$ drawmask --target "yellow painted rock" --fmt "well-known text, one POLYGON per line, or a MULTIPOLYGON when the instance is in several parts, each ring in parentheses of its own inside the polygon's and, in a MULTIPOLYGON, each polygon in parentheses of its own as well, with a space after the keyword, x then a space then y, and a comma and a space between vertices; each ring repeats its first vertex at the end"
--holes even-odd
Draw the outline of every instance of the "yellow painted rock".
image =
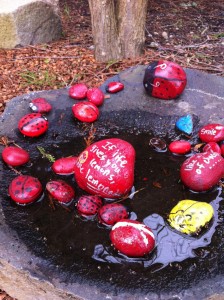
POLYGON ((205 225, 209 223, 213 216, 214 212, 213 207, 209 204, 205 202, 200 202, 192 200, 186 200, 188 199, 178 202, 178 203, 171 211, 169 215, 168 221, 170 225, 171 226, 182 233, 189 234, 198 234, 205 225))

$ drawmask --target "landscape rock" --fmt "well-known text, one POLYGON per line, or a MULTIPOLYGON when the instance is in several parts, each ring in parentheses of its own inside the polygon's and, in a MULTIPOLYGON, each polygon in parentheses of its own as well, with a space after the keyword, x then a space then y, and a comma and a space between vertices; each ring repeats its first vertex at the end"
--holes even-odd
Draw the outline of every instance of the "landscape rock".
POLYGON ((0 48, 13 48, 19 46, 31 45, 50 42, 51 41, 60 38, 62 32, 62 28, 60 18, 58 14, 58 0, 22 0, 12 1, 2 0, 0 8, 0 48))

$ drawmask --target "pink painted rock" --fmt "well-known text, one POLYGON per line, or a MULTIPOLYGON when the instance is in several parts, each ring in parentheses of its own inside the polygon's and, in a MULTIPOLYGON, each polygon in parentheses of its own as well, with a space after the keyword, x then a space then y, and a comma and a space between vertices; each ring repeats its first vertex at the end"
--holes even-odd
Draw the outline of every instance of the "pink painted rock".
POLYGON ((106 90, 108 93, 116 93, 124 89, 124 84, 120 82, 111 82, 107 85, 106 90))
POLYGON ((96 105, 90 102, 80 102, 76 104, 75 103, 72 107, 72 110, 74 117, 83 122, 93 122, 97 120, 99 116, 99 110, 96 105))
POLYGON ((213 187, 217 184, 224 174, 224 160, 221 155, 216 152, 205 152, 203 153, 195 154, 186 160, 182 165, 180 171, 180 176, 183 183, 189 188, 194 191, 198 192, 207 191, 213 187))
POLYGON ((35 112, 43 113, 47 113, 51 111, 52 107, 47 101, 45 98, 36 98, 32 100, 29 105, 32 111, 35 112))
POLYGON ((103 204, 101 197, 97 196, 89 195, 85 195, 80 197, 77 203, 77 210, 79 214, 85 217, 92 216, 96 215, 103 204))
POLYGON ((51 167, 53 171, 57 174, 62 175, 69 175, 74 173, 74 171, 75 165, 77 161, 77 157, 73 156, 69 156, 71 157, 65 157, 58 159, 53 163, 52 167, 51 167))
POLYGON ((73 200, 75 196, 75 192, 73 188, 63 180, 51 180, 53 181, 49 181, 46 185, 46 189, 52 198, 60 203, 64 204, 68 204, 73 200))
POLYGON ((108 203, 101 207, 98 213, 98 218, 100 223, 111 226, 123 219, 127 219, 129 214, 128 213, 127 208, 123 205, 119 203, 108 203))
POLYGON ((110 233, 110 238, 113 245, 117 250, 126 255, 130 257, 142 257, 150 253, 154 249, 155 243, 155 238, 153 233, 150 228, 143 224, 137 221, 131 220, 121 220, 114 225, 110 233))
POLYGON ((133 186, 134 176, 135 150, 131 144, 123 140, 115 138, 107 139, 94 143, 85 149, 79 156, 75 168, 75 178, 79 186, 88 193, 100 196, 104 198, 110 198, 114 199, 119 198, 127 194, 133 186))
POLYGON ((212 142, 218 142, 224 140, 224 125, 218 124, 209 124, 203 127, 199 130, 199 138, 200 138, 202 142, 207 142, 205 143, 212 142))
POLYGON ((2 152, 2 158, 5 163, 9 165, 14 167, 23 165, 27 163, 29 161, 30 157, 29 153, 25 150, 21 148, 13 146, 6 146, 2 152))
POLYGON ((212 152, 216 152, 220 154, 221 154, 221 149, 219 145, 217 144, 219 143, 214 142, 210 142, 206 144, 203 148, 203 152, 210 152, 208 151, 212 152))
POLYGON ((98 88, 92 88, 87 91, 87 98, 89 101, 97 106, 101 106, 103 104, 104 100, 104 93, 98 88))
POLYGON ((69 96, 74 99, 79 100, 85 99, 86 97, 87 92, 88 88, 84 83, 79 83, 74 85, 69 88, 69 96))
POLYGON ((176 140, 178 141, 174 141, 170 143, 169 148, 170 151, 175 154, 185 154, 191 151, 191 146, 190 142, 183 140, 176 140))
POLYGON ((40 182, 37 178, 31 176, 25 175, 20 175, 15 178, 12 181, 9 186, 9 194, 13 201, 17 203, 17 204, 26 205, 32 203, 40 198, 40 197, 42 193, 42 186, 40 182))

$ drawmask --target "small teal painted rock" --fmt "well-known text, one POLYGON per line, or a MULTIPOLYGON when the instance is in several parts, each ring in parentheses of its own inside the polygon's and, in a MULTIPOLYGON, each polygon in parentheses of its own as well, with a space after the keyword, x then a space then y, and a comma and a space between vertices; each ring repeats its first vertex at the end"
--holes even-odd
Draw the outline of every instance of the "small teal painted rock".
POLYGON ((176 128, 182 132, 188 135, 191 135, 193 130, 193 119, 191 115, 186 115, 184 116, 179 118, 176 123, 176 128))

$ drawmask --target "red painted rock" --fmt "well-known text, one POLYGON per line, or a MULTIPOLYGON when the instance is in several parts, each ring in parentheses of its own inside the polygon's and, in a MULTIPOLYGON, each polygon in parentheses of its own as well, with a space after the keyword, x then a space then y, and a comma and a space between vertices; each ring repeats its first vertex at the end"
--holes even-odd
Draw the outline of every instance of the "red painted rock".
POLYGON ((175 63, 170 61, 160 60, 151 63, 147 68, 145 72, 145 75, 143 80, 143 84, 147 93, 151 96, 158 98, 167 100, 176 98, 180 96, 184 90, 187 82, 186 74, 182 67, 175 63))
POLYGON ((18 124, 18 127, 21 133, 26 136, 31 137, 35 137, 39 136, 43 134, 47 131, 48 127, 48 120, 43 116, 39 113, 30 113, 32 114, 28 114, 21 118, 18 124))
POLYGON ((73 156, 69 156, 71 157, 65 157, 58 159, 53 163, 52 167, 51 167, 53 171, 57 174, 62 175, 69 175, 74 173, 74 171, 75 165, 77 161, 77 157, 73 156))
POLYGON ((31 176, 25 175, 20 175, 15 178, 12 181, 9 186, 9 194, 13 201, 14 201, 18 204, 24 205, 29 204, 39 199, 42 193, 42 186, 40 182, 37 178, 31 176))
POLYGON ((104 93, 98 88, 92 88, 87 91, 87 98, 89 101, 97 106, 101 106, 103 104, 104 100, 104 93))
POLYGON ((68 204, 74 199, 75 195, 74 189, 68 184, 65 181, 61 180, 56 180, 52 181, 49 181, 46 185, 46 189, 52 197, 60 203, 67 204, 68 204))
POLYGON ((186 160, 182 165, 180 170, 180 174, 182 182, 189 188, 194 191, 198 192, 207 191, 213 187, 217 184, 224 174, 224 160, 221 155, 216 152, 205 152, 203 153, 195 154, 186 160))
POLYGON ((221 154, 223 157, 224 155, 224 142, 223 140, 220 144, 221 154))
POLYGON ((14 167, 23 165, 27 163, 29 161, 30 157, 29 153, 25 150, 21 148, 13 146, 6 146, 2 152, 2 158, 5 163, 9 165, 14 167))
POLYGON ((209 124, 203 127, 199 130, 199 138, 200 138, 202 142, 207 142, 205 143, 212 142, 218 142, 224 140, 224 125, 218 124, 209 124))
POLYGON ((203 148, 203 152, 210 152, 208 151, 212 152, 216 152, 220 154, 221 154, 221 149, 219 145, 215 142, 210 142, 206 144, 203 148))
POLYGON ((154 249, 155 243, 155 238, 153 233, 150 228, 143 224, 137 221, 131 220, 121 220, 114 225, 110 233, 110 238, 113 245, 117 250, 126 255, 130 257, 142 257, 150 253, 154 249))
POLYGON ((99 116, 99 110, 96 105, 90 102, 80 102, 76 104, 75 103, 72 107, 72 110, 74 117, 83 122, 93 122, 97 120, 99 116))
POLYGON ((169 144, 169 149, 172 153, 177 154, 185 154, 191 151, 191 146, 190 142, 183 140, 176 140, 178 141, 174 141, 169 144))
POLYGON ((98 213, 98 218, 100 223, 107 225, 112 226, 119 221, 123 219, 127 219, 129 214, 128 213, 127 208, 123 205, 119 203, 108 203, 101 207, 98 213))
POLYGON ((135 151, 132 145, 125 141, 117 138, 113 138, 111 139, 107 139, 94 143, 85 149, 79 156, 75 168, 75 177, 78 184, 81 188, 91 194, 98 195, 104 198, 112 198, 114 199, 119 198, 127 194, 133 186, 134 176, 135 151))
POLYGON ((120 82, 111 82, 107 85, 106 90, 107 92, 112 93, 116 93, 124 89, 124 84, 120 82))
POLYGON ((36 98, 31 101, 29 105, 32 111, 35 112, 43 113, 47 113, 51 111, 52 107, 47 101, 45 98, 36 98))
POLYGON ((88 87, 84 84, 83 83, 79 83, 74 85, 69 88, 69 96, 72 98, 79 100, 85 99, 87 94, 88 87))
POLYGON ((79 213, 81 215, 85 217, 86 216, 93 216, 97 214, 98 210, 102 207, 103 203, 101 197, 97 196, 86 195, 80 197, 77 203, 77 210, 79 213))

